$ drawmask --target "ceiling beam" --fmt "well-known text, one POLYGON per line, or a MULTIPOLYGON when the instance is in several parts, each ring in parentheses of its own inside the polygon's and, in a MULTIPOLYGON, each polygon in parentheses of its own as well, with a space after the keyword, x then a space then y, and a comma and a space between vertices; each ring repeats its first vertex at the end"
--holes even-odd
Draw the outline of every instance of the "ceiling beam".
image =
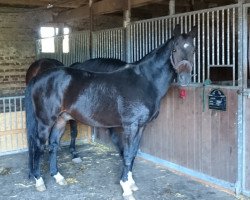
POLYGON ((67 0, 62 1, 52 0, 0 0, 0 4, 3 5, 10 5, 14 7, 14 6, 18 6, 35 7, 42 7, 46 8, 50 5, 53 7, 72 8, 76 8, 80 5, 84 4, 84 1, 80 2, 78 0, 78 2, 67 0))
MULTIPOLYGON (((92 7, 92 11, 94 15, 106 14, 124 10, 124 5, 126 5, 119 0, 103 0, 93 3, 92 7)), ((58 14, 54 19, 55 22, 61 22, 70 21, 74 20, 85 19, 89 17, 89 8, 88 6, 84 6, 82 7, 66 11, 64 11, 58 14)), ((142 6, 162 1, 163 0, 130 0, 131 2, 131 8, 139 7, 142 6)))
POLYGON ((19 6, 17 5, 22 6, 47 6, 49 3, 49 1, 37 0, 36 1, 32 0, 1 0, 0 3, 3 4, 15 6, 19 6))

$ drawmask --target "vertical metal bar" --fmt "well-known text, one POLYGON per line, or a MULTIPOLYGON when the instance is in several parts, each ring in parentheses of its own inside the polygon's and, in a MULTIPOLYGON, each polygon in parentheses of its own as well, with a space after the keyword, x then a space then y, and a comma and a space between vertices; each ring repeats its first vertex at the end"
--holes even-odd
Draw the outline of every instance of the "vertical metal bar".
POLYGON ((154 32, 155 38, 154 42, 155 44, 155 48, 159 47, 158 46, 158 28, 157 24, 158 20, 153 22, 154 26, 154 32))
POLYGON ((151 26, 149 22, 148 23, 148 51, 149 53, 152 49, 152 45, 151 47, 152 41, 152 35, 151 26))
POLYGON ((207 12, 207 49, 206 47, 207 51, 206 51, 207 53, 207 75, 209 79, 210 77, 210 12, 207 12))
MULTIPOLYGON (((196 51, 194 55, 194 67, 193 72, 194 76, 193 81, 195 84, 197 81, 198 76, 196 68, 197 62, 196 61, 197 59, 195 58, 198 58, 198 51, 197 53, 198 47, 196 47, 196 51)), ((194 14, 193 17, 193 24, 195 27, 196 23, 196 14, 194 14)), ((197 36, 194 40, 194 44, 197 44, 198 38, 199 37, 197 33, 197 36)))
POLYGON ((219 15, 219 11, 218 9, 216 13, 217 15, 217 25, 216 29, 217 35, 217 60, 216 64, 219 65, 220 63, 220 29, 219 24, 220 20, 219 15))
POLYGON ((205 70, 206 72, 205 67, 205 14, 203 11, 202 16, 202 81, 204 82, 206 78, 205 75, 205 70))
POLYGON ((201 67, 201 37, 200 39, 201 35, 201 31, 200 20, 200 14, 198 14, 198 20, 197 18, 198 28, 198 39, 197 37, 198 43, 198 58, 197 69, 198 73, 197 71, 198 75, 198 83, 202 82, 201 81, 201 73, 200 75, 201 71, 200 69, 201 67))
POLYGON ((215 65, 215 34, 214 25, 215 21, 214 18, 214 14, 215 14, 213 10, 212 13, 212 35, 211 33, 212 37, 212 65, 215 65))
POLYGON ((145 22, 143 22, 142 25, 142 42, 143 46, 142 50, 143 52, 143 56, 146 55, 146 47, 145 34, 146 30, 145 29, 145 22))
POLYGON ((149 36, 147 35, 150 35, 146 33, 150 32, 148 30, 148 24, 149 23, 145 22, 145 32, 144 32, 146 43, 145 42, 146 48, 146 54, 148 54, 149 50, 149 41, 148 43, 149 39, 149 36))
POLYGON ((222 28, 222 38, 221 36, 222 44, 222 65, 225 65, 225 30, 224 32, 225 26, 225 20, 224 22, 225 18, 225 11, 224 9, 220 12, 222 12, 222 18, 221 22, 222 28))
POLYGON ((150 42, 152 46, 150 47, 153 47, 149 50, 152 51, 155 47, 154 41, 155 39, 154 29, 153 22, 152 21, 148 22, 150 23, 150 27, 151 37, 151 41, 150 42))
POLYGON ((187 25, 188 27, 187 19, 187 15, 185 15, 184 20, 184 32, 187 33, 187 25))
MULTIPOLYGON (((233 54, 232 58, 233 64, 233 86, 235 86, 236 75, 235 74, 236 70, 235 72, 236 68, 235 70, 236 62, 235 58, 236 54, 235 46, 236 40, 235 35, 236 33, 235 28, 236 30, 236 26, 235 21, 236 23, 235 17, 236 13, 235 12, 235 8, 233 8, 233 17, 232 22, 233 20, 233 25, 232 29, 233 28, 232 32, 233 40, 232 38, 233 42, 232 40, 233 44, 233 54)), ((239 73, 238 78, 240 78, 240 74, 239 73)))
POLYGON ((171 38, 172 34, 172 18, 170 18, 169 21, 169 34, 168 39, 171 38))
MULTIPOLYGON (((10 130, 13 130, 12 123, 12 119, 11 104, 11 100, 12 99, 8 98, 8 103, 9 111, 8 109, 9 113, 9 126, 10 130)), ((10 133, 11 145, 12 150, 13 148, 13 135, 14 134, 10 133)))
MULTIPOLYGON (((22 103, 22 99, 24 99, 24 97, 20 97, 19 100, 20 106, 21 120, 21 129, 23 130, 24 129, 23 122, 23 110, 22 103)), ((24 147, 24 131, 22 131, 21 140, 22 138, 22 147, 24 147)))
POLYGON ((228 65, 232 64, 230 62, 230 48, 231 50, 230 43, 230 9, 227 9, 227 65, 228 65))
POLYGON ((139 47, 140 55, 139 53, 140 60, 143 56, 143 51, 142 48, 143 50, 142 46, 143 48, 142 43, 142 38, 141 40, 142 36, 142 27, 141 29, 142 23, 137 24, 139 25, 139 39, 138 37, 139 43, 139 47))
MULTIPOLYGON (((15 118, 15 129, 18 129, 17 116, 17 97, 15 97, 13 98, 14 102, 14 106, 15 118)), ((16 144, 19 149, 20 147, 19 146, 18 135, 16 135, 16 144)), ((21 114, 21 112, 19 111, 20 116, 21 114)))
POLYGON ((180 19, 181 31, 183 34, 183 16, 181 16, 180 19))
POLYGON ((136 36, 136 32, 137 28, 136 30, 136 24, 134 24, 133 27, 133 62, 137 61, 136 60, 136 48, 137 48, 136 44, 137 40, 136 36))

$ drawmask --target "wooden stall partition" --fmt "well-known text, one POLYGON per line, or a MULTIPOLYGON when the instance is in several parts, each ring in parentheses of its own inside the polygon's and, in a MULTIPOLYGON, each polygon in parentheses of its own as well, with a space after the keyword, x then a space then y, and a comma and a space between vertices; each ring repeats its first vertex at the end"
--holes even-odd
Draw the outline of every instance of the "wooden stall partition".
POLYGON ((179 97, 179 92, 177 88, 172 87, 162 102, 160 114, 157 119, 148 125, 144 133, 141 144, 141 151, 159 158, 176 164, 186 168, 194 170, 212 177, 226 181, 230 183, 235 183, 237 178, 237 93, 237 89, 221 89, 227 98, 227 107, 225 111, 212 110, 208 108, 208 95, 213 88, 207 86, 203 93, 203 87, 191 87, 187 88, 187 97, 183 99, 179 97))

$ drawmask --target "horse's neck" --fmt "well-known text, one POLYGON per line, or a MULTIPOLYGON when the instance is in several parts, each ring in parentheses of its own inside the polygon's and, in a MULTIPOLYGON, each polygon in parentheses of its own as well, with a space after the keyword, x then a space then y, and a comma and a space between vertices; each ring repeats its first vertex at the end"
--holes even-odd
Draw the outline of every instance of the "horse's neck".
POLYGON ((172 43, 169 41, 158 49, 154 50, 154 51, 139 62, 140 67, 142 72, 144 72, 145 77, 153 84, 157 91, 158 97, 160 99, 165 95, 174 78, 175 73, 174 72, 173 68, 171 66, 170 55, 171 57, 171 47, 172 43))

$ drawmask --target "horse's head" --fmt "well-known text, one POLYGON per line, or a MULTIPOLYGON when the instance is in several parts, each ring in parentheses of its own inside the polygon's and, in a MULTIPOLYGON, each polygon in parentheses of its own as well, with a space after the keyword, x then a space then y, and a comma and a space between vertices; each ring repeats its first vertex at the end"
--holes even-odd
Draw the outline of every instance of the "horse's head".
POLYGON ((194 53, 195 51, 194 42, 193 40, 197 33, 197 27, 193 27, 191 31, 189 33, 185 34, 185 33, 181 34, 181 30, 179 25, 176 25, 175 30, 174 28, 173 46, 171 54, 171 63, 177 75, 177 84, 181 86, 185 86, 189 84, 191 80, 191 74, 193 67, 194 53))

